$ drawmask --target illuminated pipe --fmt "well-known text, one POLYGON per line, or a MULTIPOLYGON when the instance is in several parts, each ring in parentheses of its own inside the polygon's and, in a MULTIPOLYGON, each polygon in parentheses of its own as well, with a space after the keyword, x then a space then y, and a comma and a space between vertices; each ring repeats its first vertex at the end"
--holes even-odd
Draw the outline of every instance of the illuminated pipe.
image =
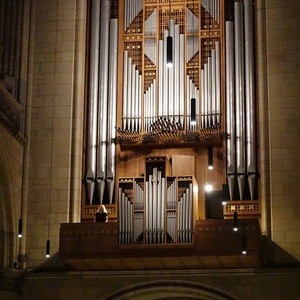
POLYGON ((208 126, 208 65, 206 62, 204 65, 204 98, 204 119, 205 127, 203 128, 207 128, 208 126))
POLYGON ((220 45, 219 41, 216 41, 215 45, 216 49, 216 53, 215 51, 216 57, 216 67, 215 65, 216 73, 215 79, 216 85, 216 96, 215 94, 216 100, 216 115, 217 113, 216 119, 217 125, 219 125, 221 121, 221 99, 220 95, 221 87, 220 89, 221 83, 220 76, 221 72, 220 65, 220 45))
POLYGON ((110 43, 109 68, 108 105, 108 134, 107 138, 108 142, 107 147, 107 158, 106 177, 109 201, 111 205, 113 201, 114 186, 115 182, 115 161, 116 147, 115 143, 116 133, 116 122, 117 92, 117 88, 116 84, 117 80, 117 62, 118 40, 118 19, 110 19, 110 43))
POLYGON ((183 34, 180 34, 179 39, 179 50, 180 54, 179 71, 179 117, 179 122, 180 124, 184 124, 183 120, 184 120, 184 75, 184 69, 185 63, 184 59, 185 55, 184 51, 185 43, 185 38, 183 34))
POLYGON ((128 82, 127 78, 128 74, 128 52, 126 51, 124 51, 123 60, 123 101, 123 105, 122 109, 123 113, 123 129, 126 129, 127 127, 127 100, 128 86, 128 82))
POLYGON ((169 68, 167 66, 167 38, 169 34, 167 30, 164 30, 164 45, 163 62, 164 62, 163 69, 163 115, 161 116, 166 117, 168 116, 168 96, 169 98, 168 89, 169 89, 168 84, 168 73, 169 68))
POLYGON ((212 125, 212 66, 211 57, 208 57, 207 68, 207 124, 208 126, 206 127, 211 127, 212 125))
POLYGON ((227 140, 226 144, 227 158, 227 179, 228 183, 229 195, 230 200, 233 200, 235 181, 236 170, 235 151, 236 146, 235 143, 235 105, 234 98, 235 100, 234 77, 234 26, 232 21, 228 21, 225 23, 226 37, 226 113, 226 124, 227 140))
POLYGON ((180 64, 179 62, 180 58, 180 54, 179 49, 180 51, 179 42, 179 26, 175 24, 174 33, 174 68, 173 77, 174 75, 173 81, 174 85, 173 86, 173 105, 174 109, 173 112, 174 116, 174 120, 176 123, 179 122, 179 70, 180 64))
POLYGON ((163 55, 164 51, 164 44, 162 40, 159 40, 158 45, 158 116, 163 116, 163 103, 165 99, 163 99, 163 94, 164 86, 163 82, 164 76, 163 77, 164 71, 163 55))
POLYGON ((98 136, 97 165, 96 178, 98 191, 99 201, 101 205, 104 193, 106 176, 106 165, 107 157, 106 153, 107 147, 107 110, 108 84, 107 86, 108 78, 108 61, 109 43, 108 45, 109 37, 109 28, 110 6, 110 1, 106 0, 101 0, 101 20, 100 43, 101 47, 100 56, 99 81, 99 96, 98 117, 98 136))
POLYGON ((257 173, 256 166, 256 135, 255 128, 256 130, 255 121, 255 82, 254 59, 254 51, 253 16, 253 2, 248 0, 244 0, 245 18, 244 20, 245 24, 245 75, 246 89, 245 94, 246 100, 246 136, 247 170, 248 180, 250 192, 251 199, 253 200, 255 196, 256 182, 257 173))
POLYGON ((235 87, 236 95, 235 93, 236 99, 236 152, 237 172, 237 176, 239 191, 240 199, 243 199, 245 180, 245 116, 244 112, 245 108, 244 90, 244 56, 243 49, 244 45, 243 36, 243 4, 239 2, 234 3, 235 11, 235 79, 236 89, 235 87))
POLYGON ((215 66, 216 62, 216 56, 214 48, 211 52, 211 125, 214 126, 216 125, 216 70, 215 66))
POLYGON ((91 28, 90 48, 89 75, 90 78, 89 83, 88 108, 87 125, 88 129, 87 136, 87 147, 86 170, 86 177, 87 191, 90 205, 93 201, 94 192, 95 188, 96 166, 96 156, 97 134, 97 125, 98 93, 99 67, 99 40, 98 40, 100 32, 100 1, 94 0, 91 5, 92 5, 91 28))

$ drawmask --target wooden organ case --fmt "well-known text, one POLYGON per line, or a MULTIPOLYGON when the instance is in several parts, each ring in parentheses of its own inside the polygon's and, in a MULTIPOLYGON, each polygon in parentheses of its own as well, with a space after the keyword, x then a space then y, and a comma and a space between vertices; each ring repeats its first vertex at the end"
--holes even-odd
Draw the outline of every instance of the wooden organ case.
MULTIPOLYGON (((99 204, 104 204, 108 210, 109 224, 94 224, 99 230, 96 235, 103 230, 107 239, 112 242, 107 247, 109 254, 123 257, 120 251, 143 245, 144 252, 136 255, 153 256, 151 245, 160 247, 161 255, 170 256, 170 245, 176 257, 180 251, 185 255, 198 257, 191 265, 205 266, 198 255, 235 255, 239 252, 241 236, 237 239, 229 228, 235 212, 243 216, 243 230, 249 230, 250 242, 254 255, 245 265, 260 265, 259 226, 256 219, 260 216, 260 205, 258 199, 255 108, 253 41, 253 1, 209 0, 152 0, 96 1, 90 0, 90 24, 87 103, 86 108, 86 141, 84 155, 81 225, 85 233, 93 219, 99 204), (220 220, 208 220, 207 209, 209 198, 204 190, 204 183, 211 183, 220 197, 225 182, 228 190, 218 199, 228 200, 220 220), (172 68, 166 67, 170 50, 172 54, 172 68), (213 160, 214 170, 208 170, 209 160, 213 160), (246 66, 244 70, 238 66, 246 66)), ((62 233, 62 252, 65 257, 81 257, 80 245, 75 243, 77 252, 76 256, 62 233)), ((231 264, 226 258, 221 264, 229 266, 240 265, 240 259, 231 264)), ((119 268, 122 263, 118 257, 112 269, 119 268)), ((155 268, 175 267, 167 264, 155 268)), ((92 246, 97 257, 99 250, 92 246)), ((212 263, 213 268, 219 263, 212 263)))

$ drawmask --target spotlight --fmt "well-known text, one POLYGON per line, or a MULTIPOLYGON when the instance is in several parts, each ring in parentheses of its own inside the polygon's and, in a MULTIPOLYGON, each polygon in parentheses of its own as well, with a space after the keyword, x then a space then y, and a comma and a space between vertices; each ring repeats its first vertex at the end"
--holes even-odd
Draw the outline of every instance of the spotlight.
POLYGON ((18 237, 21 238, 22 238, 22 219, 19 219, 18 226, 18 237))
POLYGON ((234 220, 233 231, 238 231, 238 227, 237 222, 238 224, 238 219, 237 212, 234 212, 234 220))
POLYGON ((50 240, 47 240, 46 245, 46 256, 47 258, 50 257, 50 240))
POLYGON ((208 169, 211 170, 213 169, 213 148, 211 145, 208 149, 208 169))
POLYGON ((208 192, 212 191, 213 189, 212 185, 208 184, 206 184, 205 187, 205 191, 208 192))
POLYGON ((247 243, 246 239, 246 236, 243 236, 242 245, 242 254, 245 255, 247 254, 247 248, 246 241, 247 243))

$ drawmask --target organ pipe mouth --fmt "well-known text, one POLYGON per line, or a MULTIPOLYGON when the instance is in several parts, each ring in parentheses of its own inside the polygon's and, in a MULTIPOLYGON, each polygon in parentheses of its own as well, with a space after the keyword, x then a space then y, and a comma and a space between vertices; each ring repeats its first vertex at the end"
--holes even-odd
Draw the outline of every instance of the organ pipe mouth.
POLYGON ((167 67, 170 68, 173 66, 173 50, 172 48, 173 40, 172 36, 168 36, 167 39, 167 67))

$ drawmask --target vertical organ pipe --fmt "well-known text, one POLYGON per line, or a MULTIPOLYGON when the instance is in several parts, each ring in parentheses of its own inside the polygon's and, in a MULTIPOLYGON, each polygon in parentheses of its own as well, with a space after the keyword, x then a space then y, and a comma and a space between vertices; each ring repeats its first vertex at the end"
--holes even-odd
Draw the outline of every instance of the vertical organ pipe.
POLYGON ((244 45, 243 32, 243 4, 239 2, 234 3, 235 11, 235 69, 236 95, 236 143, 237 175, 240 199, 243 199, 245 179, 245 123, 244 86, 244 54, 243 49, 244 45))
POLYGON ((217 114, 216 118, 217 124, 220 124, 221 120, 221 106, 220 89, 221 91, 220 85, 221 87, 220 74, 221 71, 220 66, 220 45, 219 41, 216 41, 215 45, 216 49, 216 114, 217 114))
POLYGON ((100 43, 101 47, 100 56, 99 83, 99 101, 100 105, 98 107, 98 140, 97 163, 97 176, 96 176, 98 191, 99 200, 100 204, 102 203, 105 186, 106 170, 106 163, 107 126, 107 96, 108 84, 107 86, 108 78, 108 53, 109 47, 108 43, 109 39, 109 28, 110 6, 110 1, 106 0, 101 0, 101 20, 100 43))
POLYGON ((107 164, 106 175, 107 187, 108 191, 109 203, 112 204, 113 198, 115 178, 115 161, 116 147, 115 143, 116 133, 115 126, 116 128, 116 117, 117 95, 116 85, 117 79, 117 61, 118 39, 118 19, 110 19, 110 39, 109 72, 109 77, 108 84, 109 82, 108 93, 108 123, 108 131, 107 142, 108 140, 107 149, 107 164))
POLYGON ((248 180, 250 192, 251 199, 253 200, 255 195, 256 181, 256 146, 255 119, 255 105, 254 101, 255 97, 255 88, 254 55, 254 48, 253 41, 254 43, 253 30, 253 4, 252 0, 244 0, 245 16, 244 20, 245 24, 245 64, 246 100, 246 137, 247 169, 248 180))
POLYGON ((233 198, 235 182, 236 167, 235 154, 235 101, 234 72, 234 25, 233 21, 227 21, 225 25, 226 35, 226 121, 227 143, 226 149, 227 153, 227 178, 230 200, 234 199, 233 198))
POLYGON ((97 133, 97 117, 98 101, 97 103, 98 95, 98 87, 99 65, 99 39, 98 39, 100 32, 100 1, 96 0, 93 0, 91 6, 92 4, 91 28, 91 34, 89 72, 90 79, 89 82, 88 110, 88 123, 87 146, 86 178, 87 188, 89 200, 89 203, 92 204, 95 186, 96 168, 96 155, 97 133))
POLYGON ((128 86, 128 79, 127 81, 128 73, 128 52, 126 51, 124 51, 123 62, 123 103, 123 109, 122 107, 123 115, 123 120, 122 125, 123 123, 123 128, 126 129, 127 127, 126 121, 127 119, 127 100, 128 90, 127 92, 128 86))

